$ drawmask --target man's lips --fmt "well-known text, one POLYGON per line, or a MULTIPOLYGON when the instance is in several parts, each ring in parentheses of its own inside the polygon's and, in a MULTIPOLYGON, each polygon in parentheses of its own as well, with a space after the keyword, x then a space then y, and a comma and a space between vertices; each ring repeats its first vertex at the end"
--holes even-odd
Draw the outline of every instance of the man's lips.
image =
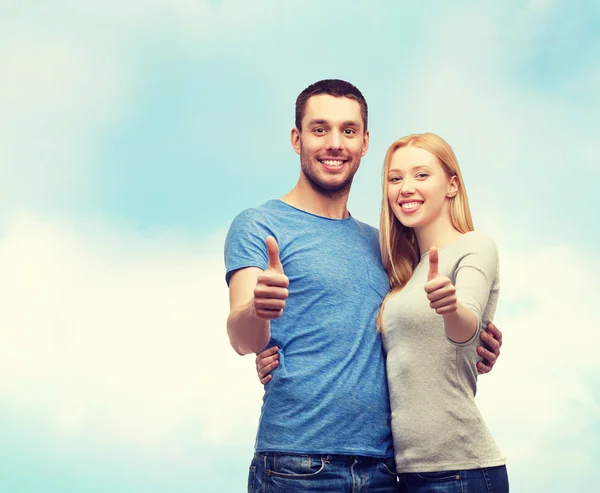
POLYGON ((342 168, 343 166, 347 161, 346 159, 340 158, 328 158, 330 157, 326 158, 318 159, 319 162, 325 167, 333 170, 342 168))

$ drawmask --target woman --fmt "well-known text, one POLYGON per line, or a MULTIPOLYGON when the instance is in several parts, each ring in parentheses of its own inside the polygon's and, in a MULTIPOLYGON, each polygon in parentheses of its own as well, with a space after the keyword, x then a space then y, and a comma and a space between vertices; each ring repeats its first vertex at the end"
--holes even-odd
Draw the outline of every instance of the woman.
POLYGON ((382 259, 389 276, 391 290, 383 302, 378 321, 386 353, 396 464, 401 486, 411 493, 440 492, 508 492, 508 481, 504 458, 485 425, 474 401, 476 390, 479 333, 493 317, 498 295, 498 255, 494 242, 483 234, 474 232, 465 188, 455 155, 449 145, 439 136, 428 133, 407 136, 393 143, 386 153, 380 233, 382 259))

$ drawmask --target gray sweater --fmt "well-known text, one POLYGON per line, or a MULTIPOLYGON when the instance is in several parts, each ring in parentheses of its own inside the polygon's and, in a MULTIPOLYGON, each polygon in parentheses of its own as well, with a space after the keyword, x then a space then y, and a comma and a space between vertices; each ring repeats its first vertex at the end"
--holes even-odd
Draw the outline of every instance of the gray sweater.
POLYGON ((439 249, 439 275, 449 277, 456 287, 458 301, 473 310, 479 322, 475 334, 469 341, 459 344, 450 341, 445 334, 442 317, 430 308, 424 289, 429 267, 429 253, 424 253, 411 278, 403 289, 388 300, 383 315, 383 343, 387 358, 387 371, 390 396, 395 455, 398 472, 427 472, 491 467, 505 464, 505 458, 496 445, 487 428, 474 401, 476 390, 479 335, 494 315, 499 289, 497 248, 492 239, 478 232, 468 232, 447 247, 439 249))

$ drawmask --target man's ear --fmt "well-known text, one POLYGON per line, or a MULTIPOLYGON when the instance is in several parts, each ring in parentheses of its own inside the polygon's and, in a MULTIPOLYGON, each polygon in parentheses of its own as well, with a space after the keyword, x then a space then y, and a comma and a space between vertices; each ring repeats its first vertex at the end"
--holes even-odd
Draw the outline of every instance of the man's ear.
POLYGON ((300 140, 300 132, 297 128, 293 128, 291 131, 291 135, 290 135, 292 147, 293 147, 296 153, 300 155, 301 151, 300 140))
POLYGON ((368 130, 367 129, 364 133, 363 140, 363 144, 362 148, 361 157, 364 157, 366 154, 368 150, 369 142, 370 135, 368 130))

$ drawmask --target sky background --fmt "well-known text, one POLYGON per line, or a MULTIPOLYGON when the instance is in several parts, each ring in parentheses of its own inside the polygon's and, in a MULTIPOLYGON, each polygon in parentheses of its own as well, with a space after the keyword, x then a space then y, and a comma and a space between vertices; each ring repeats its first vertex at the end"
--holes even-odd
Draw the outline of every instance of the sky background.
POLYGON ((227 227, 239 211, 287 193, 296 183, 300 163, 289 142, 296 95, 309 84, 323 78, 345 78, 359 87, 369 103, 371 143, 354 183, 348 207, 355 217, 377 226, 381 196, 381 167, 388 144, 406 134, 431 130, 452 144, 461 165, 476 226, 495 238, 500 249, 502 285, 496 322, 505 335, 502 356, 492 374, 480 378, 478 402, 492 433, 507 456, 513 493, 595 493, 600 451, 600 327, 596 314, 600 269, 597 250, 600 171, 600 3, 593 1, 424 1, 126 0, 97 2, 0 0, 0 491, 14 493, 224 493, 245 491, 262 393, 251 356, 240 357, 229 347, 224 324, 228 311, 222 249, 227 227))

